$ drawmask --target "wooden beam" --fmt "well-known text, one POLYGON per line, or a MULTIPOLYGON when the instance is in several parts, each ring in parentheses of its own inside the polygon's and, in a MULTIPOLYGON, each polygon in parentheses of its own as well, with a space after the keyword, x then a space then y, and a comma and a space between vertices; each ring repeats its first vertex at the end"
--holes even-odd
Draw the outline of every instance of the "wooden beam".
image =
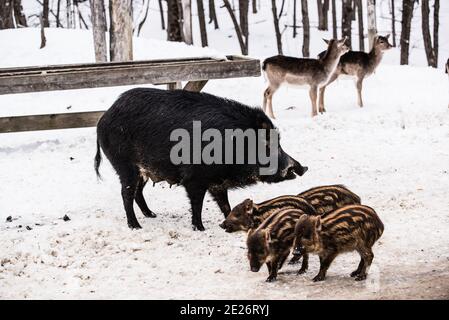
POLYGON ((73 128, 92 127, 96 126, 99 119, 105 111, 94 111, 92 112, 66 113, 62 114, 51 114, 41 115, 19 116, 0 118, 0 133, 44 130, 73 128))
POLYGON ((130 85, 170 83, 181 81, 198 81, 205 80, 257 76, 261 74, 259 60, 236 56, 229 56, 228 60, 196 59, 146 61, 122 63, 106 63, 50 67, 26 68, 0 69, 0 94, 9 94, 46 91, 104 87, 130 85))
POLYGON ((182 89, 182 83, 178 81, 179 82, 175 82, 169 83, 167 85, 167 90, 173 90, 182 89))
POLYGON ((190 81, 184 86, 183 90, 195 92, 200 92, 208 82, 207 80, 203 80, 199 81, 190 81))

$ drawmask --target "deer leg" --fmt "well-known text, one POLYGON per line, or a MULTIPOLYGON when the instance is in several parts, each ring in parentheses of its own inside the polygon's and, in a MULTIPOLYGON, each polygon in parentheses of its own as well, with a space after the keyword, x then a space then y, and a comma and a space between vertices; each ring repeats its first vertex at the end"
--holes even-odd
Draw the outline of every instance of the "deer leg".
POLYGON ((309 92, 310 97, 312 105, 312 117, 316 116, 317 114, 317 86, 311 86, 309 92))
POLYGON ((324 107, 324 95, 326 87, 327 86, 324 86, 319 89, 319 112, 322 113, 326 112, 325 108, 324 107))
POLYGON ((358 98, 358 105, 359 107, 363 107, 362 94, 362 92, 363 78, 358 78, 356 83, 358 98))

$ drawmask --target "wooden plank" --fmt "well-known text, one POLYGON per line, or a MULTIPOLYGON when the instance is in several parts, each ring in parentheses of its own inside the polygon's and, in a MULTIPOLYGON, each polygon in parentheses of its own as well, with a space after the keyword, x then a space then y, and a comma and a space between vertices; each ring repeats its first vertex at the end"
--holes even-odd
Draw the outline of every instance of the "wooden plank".
POLYGON ((185 63, 178 62, 160 63, 136 63, 131 66, 124 67, 102 68, 98 66, 94 67, 51 71, 32 74, 0 74, 0 94, 6 94, 60 90, 106 87, 128 85, 168 83, 182 81, 194 81, 254 76, 260 76, 260 64, 259 60, 236 57, 229 57, 230 59, 224 61, 212 60, 204 60, 185 63))
POLYGON ((103 115, 104 111, 94 111, 92 112, 66 113, 62 114, 51 114, 41 115, 19 116, 0 118, 0 133, 31 131, 44 130, 73 128, 92 127, 96 125, 100 117, 103 115))
POLYGON ((208 82, 207 80, 202 80, 200 81, 191 81, 186 84, 183 89, 184 90, 195 92, 200 92, 208 82))
POLYGON ((175 82, 171 83, 168 83, 167 86, 167 90, 173 90, 182 89, 182 83, 180 82, 175 82))

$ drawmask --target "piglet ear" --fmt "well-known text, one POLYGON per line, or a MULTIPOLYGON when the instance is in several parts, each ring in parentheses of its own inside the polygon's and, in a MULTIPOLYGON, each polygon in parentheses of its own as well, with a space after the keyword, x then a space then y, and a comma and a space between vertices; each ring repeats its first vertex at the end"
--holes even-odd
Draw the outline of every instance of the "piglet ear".
POLYGON ((319 232, 322 230, 321 217, 317 217, 316 220, 315 225, 315 229, 318 233, 319 232))

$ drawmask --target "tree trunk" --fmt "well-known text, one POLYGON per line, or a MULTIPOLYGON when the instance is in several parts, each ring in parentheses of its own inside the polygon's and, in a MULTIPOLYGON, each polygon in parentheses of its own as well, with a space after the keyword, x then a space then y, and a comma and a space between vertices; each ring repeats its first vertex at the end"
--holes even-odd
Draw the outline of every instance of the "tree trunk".
POLYGON ((357 15, 359 34, 359 50, 361 51, 365 51, 364 40, 364 34, 363 15, 363 7, 362 0, 356 0, 357 10, 357 15))
POLYGON ((303 57, 309 57, 310 55, 309 51, 310 41, 310 28, 308 10, 308 5, 307 0, 301 0, 302 21, 303 29, 303 42, 302 51, 303 57))
POLYGON ((243 55, 247 55, 248 53, 248 49, 247 45, 243 39, 243 37, 242 32, 234 13, 232 9, 231 5, 228 0, 223 0, 224 4, 225 7, 230 15, 232 21, 235 29, 240 47, 243 55))
POLYGON ((182 34, 180 26, 180 14, 177 0, 167 0, 167 7, 168 11, 167 16, 167 40, 172 41, 176 41, 181 42, 182 40, 182 34))
POLYGON ((109 0, 110 26, 110 61, 126 61, 133 60, 132 23, 131 4, 131 0, 109 0))
POLYGON ((241 32, 245 42, 245 47, 248 48, 249 32, 248 21, 249 1, 250 0, 239 0, 239 15, 241 32))
POLYGON ((164 13, 163 9, 162 0, 158 0, 158 1, 160 12, 161 26, 162 30, 165 30, 165 24, 164 13))
POLYGON ((142 28, 147 19, 148 15, 149 7, 149 0, 143 0, 142 7, 138 17, 133 28, 133 33, 137 36, 139 36, 142 28))
POLYGON ((216 13, 215 5, 215 1, 213 0, 209 0, 209 23, 215 22, 214 23, 214 29, 218 29, 219 28, 218 21, 216 13))
POLYGON ((272 9, 274 25, 275 32, 277 45, 278 53, 278 54, 282 55, 283 53, 282 44, 282 40, 280 31, 279 26, 279 22, 277 13, 276 0, 271 0, 272 4, 272 9))
POLYGON ((374 0, 368 0, 367 3, 367 13, 368 27, 368 31, 369 49, 371 50, 373 46, 375 37, 376 37, 377 33, 376 11, 376 1, 374 0))
POLYGON ((295 38, 297 34, 297 24, 296 19, 297 21, 296 15, 297 11, 296 6, 297 8, 297 0, 292 0, 294 1, 293 4, 293 38, 295 38))
POLYGON ((347 44, 351 49, 352 45, 351 37, 352 31, 352 15, 353 9, 352 4, 352 0, 342 0, 342 38, 347 37, 347 44))
POLYGON ((42 3, 43 9, 43 25, 46 29, 47 28, 50 26, 49 23, 49 0, 43 0, 43 5, 42 3))
POLYGON ((439 16, 440 2, 439 0, 435 0, 434 5, 434 10, 433 39, 434 46, 435 62, 435 67, 438 67, 439 46, 439 16))
POLYGON ((252 13, 255 14, 257 13, 257 0, 252 0, 252 13))
POLYGON ((56 26, 58 27, 62 27, 62 25, 60 21, 60 12, 61 4, 61 0, 57 0, 57 10, 55 18, 56 18, 56 26))
POLYGON ((43 13, 42 11, 39 17, 40 24, 40 28, 41 42, 40 49, 44 48, 46 45, 46 38, 45 34, 44 23, 43 13))
POLYGON ((400 44, 401 48, 400 63, 402 65, 407 65, 409 56, 409 45, 410 37, 411 23, 413 15, 413 9, 415 0, 403 0, 402 15, 402 24, 400 44))
POLYGON ((106 24, 106 16, 105 9, 103 1, 94 0, 90 0, 91 16, 91 20, 93 32, 93 38, 95 54, 96 62, 108 62, 107 56, 106 33, 107 29, 106 24))
POLYGON ((21 0, 13 0, 13 5, 14 15, 17 27, 27 27, 27 21, 25 16, 23 12, 23 8, 22 5, 21 0))
POLYGON ((13 5, 12 0, 1 0, 0 3, 0 29, 3 29, 14 28, 13 9, 13 5))
POLYGON ((429 0, 421 0, 422 6, 421 4, 422 14, 422 28, 423 38, 426 56, 427 57, 428 65, 435 68, 437 67, 437 61, 432 43, 429 18, 430 13, 429 4, 429 0))
POLYGON ((328 16, 329 4, 329 0, 317 0, 318 18, 318 30, 328 30, 328 16))
POLYGON ((393 47, 396 47, 396 31, 395 22, 396 24, 395 17, 395 1, 393 0, 391 0, 392 16, 392 43, 393 47))
POLYGON ((204 47, 208 46, 207 33, 205 17, 203 2, 203 0, 197 0, 197 5, 199 24, 200 28, 201 40, 202 47, 204 47))
POLYGON ((182 6, 182 30, 183 40, 186 44, 191 45, 193 44, 192 27, 192 19, 191 4, 191 0, 181 0, 182 6))
POLYGON ((333 31, 333 39, 337 39, 338 38, 337 29, 337 25, 336 8, 336 1, 334 0, 332 0, 332 13, 333 31))

